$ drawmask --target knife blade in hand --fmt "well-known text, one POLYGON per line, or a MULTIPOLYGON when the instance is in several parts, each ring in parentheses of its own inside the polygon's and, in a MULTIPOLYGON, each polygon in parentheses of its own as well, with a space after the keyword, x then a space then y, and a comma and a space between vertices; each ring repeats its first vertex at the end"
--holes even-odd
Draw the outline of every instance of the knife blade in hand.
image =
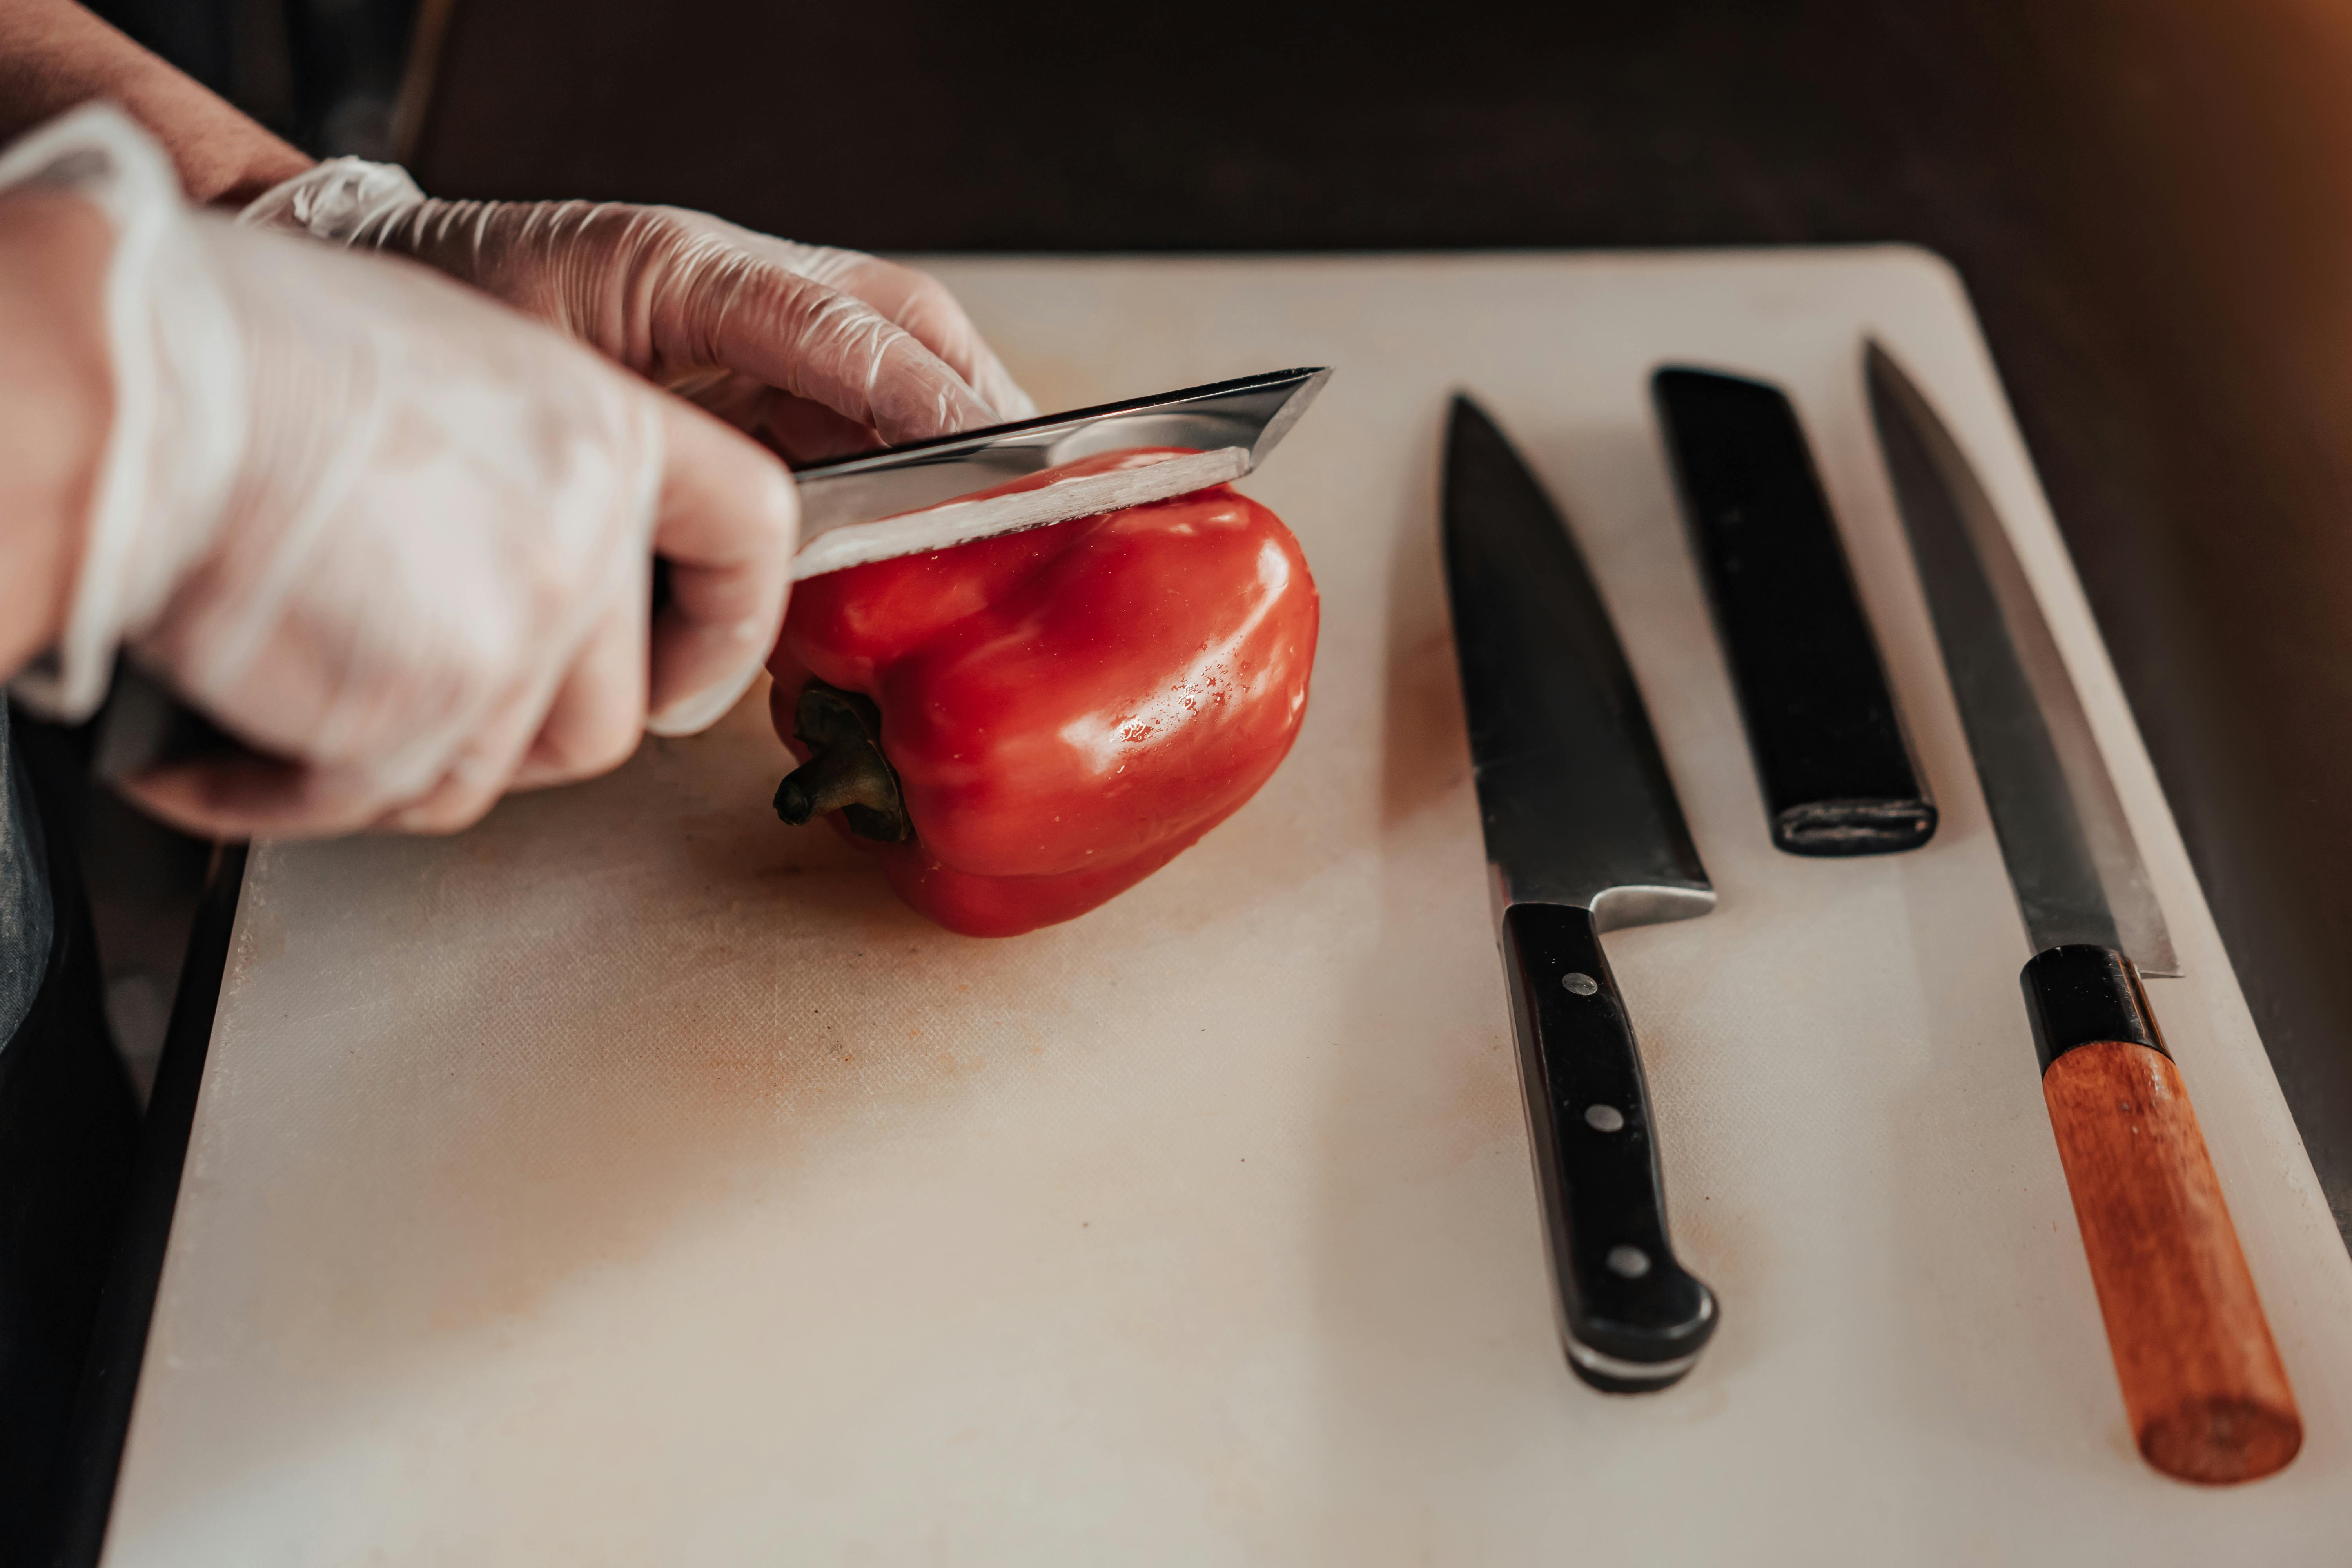
MULTIPOLYGON (((1312 367, 1268 373, 960 434, 804 468, 793 474, 802 509, 802 542, 793 562, 793 581, 844 568, 1164 500, 1245 477, 1292 428, 1330 377, 1328 368, 1312 367), (966 499, 1052 468, 1106 452, 1155 447, 1187 448, 1144 467, 1069 479, 1009 494, 966 499)), ((100 719, 98 773, 116 782, 163 766, 237 756, 243 745, 148 681, 129 684, 100 719)))
POLYGON ((802 507, 802 542, 793 563, 793 579, 1163 500, 1244 478, 1286 435, 1329 379, 1328 367, 1275 372, 950 436, 802 468, 794 476, 802 507), (967 500, 1013 480, 1089 456, 1138 447, 1190 448, 1140 468, 1067 479, 1034 489, 967 500))

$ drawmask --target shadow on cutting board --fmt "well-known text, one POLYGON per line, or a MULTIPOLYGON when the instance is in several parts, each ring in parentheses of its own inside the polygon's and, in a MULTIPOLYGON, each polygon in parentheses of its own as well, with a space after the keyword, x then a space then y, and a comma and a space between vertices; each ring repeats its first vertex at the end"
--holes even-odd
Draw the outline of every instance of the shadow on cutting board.
POLYGON ((208 1097, 284 1100, 277 1115, 236 1112, 234 1134, 275 1123, 278 1140, 233 1135, 218 1154, 223 1179, 267 1197, 260 1214, 175 1226, 174 1301, 192 1315, 232 1311, 244 1335, 268 1344, 288 1384, 251 1392, 223 1380, 203 1394, 220 1441, 174 1477, 191 1506, 213 1485, 231 1489, 306 1442, 305 1426, 341 1429, 356 1405, 394 1397, 417 1365, 477 1335, 518 1331, 582 1275, 642 1260, 698 1207, 726 1203, 743 1168, 803 1170, 843 1128, 914 1121, 949 1109, 992 1064, 958 1045, 950 1021, 1034 1007, 1023 951, 940 932, 898 903, 865 857, 827 831, 792 832, 775 821, 768 799, 783 761, 759 690, 708 736, 651 743, 618 774, 587 785, 509 800, 482 827, 453 842, 376 837, 258 850, 226 982, 230 997, 275 965, 317 966, 280 990, 293 1009, 283 1020, 253 1019, 216 1046, 208 1097), (932 994, 908 994, 896 1029, 843 1025, 878 976, 937 963, 953 946, 957 978, 932 994), (669 917, 651 930, 613 921, 614 892, 642 885, 669 917), (303 878, 271 877, 266 858, 291 855, 330 862, 303 878), (502 995, 500 1034, 485 1038, 472 1012, 484 995, 502 995), (666 820, 648 831, 640 807, 661 800, 666 820), (562 957, 517 971, 517 951, 562 957), (364 975, 338 965, 357 951, 371 955, 364 975))
MULTIPOLYGON (((206 1091, 209 1111, 188 1165, 206 1181, 173 1226, 174 1272, 153 1341, 141 1419, 163 1459, 136 1483, 136 1535, 232 1505, 308 1462, 415 1432, 453 1384, 494 1402, 551 1357, 577 1353, 583 1315, 635 1347, 689 1321, 716 1339, 802 1310, 891 1310, 905 1248, 874 1241, 829 1256, 825 1284, 799 1292, 792 1274, 826 1216, 878 1211, 887 1229, 989 1199, 989 1182, 935 1169, 938 1152, 1034 1116, 1040 1131, 1003 1146, 1020 1180, 1053 1181, 1078 1142, 1160 1202, 1175 1152, 1145 1148, 1097 1108, 1125 1103, 1134 1037, 1105 1019, 1169 1034, 1199 988, 1182 961, 1196 931, 1214 952, 1268 945, 1231 921, 1234 878, 1291 878, 1290 856, 1330 853, 1321 838, 1299 847, 1281 805, 1227 826, 1215 857, 1196 853, 1133 897, 1073 924, 998 942, 952 936, 904 909, 866 857, 824 830, 785 830, 768 805, 783 757, 757 692, 709 734, 651 745, 610 779, 511 801, 457 840, 367 839, 257 850, 206 1091)), ((1017 1246, 991 1261, 1019 1279, 1036 1261, 1017 1246)), ((556 1395, 530 1394, 514 1419, 528 1420, 556 1395)))

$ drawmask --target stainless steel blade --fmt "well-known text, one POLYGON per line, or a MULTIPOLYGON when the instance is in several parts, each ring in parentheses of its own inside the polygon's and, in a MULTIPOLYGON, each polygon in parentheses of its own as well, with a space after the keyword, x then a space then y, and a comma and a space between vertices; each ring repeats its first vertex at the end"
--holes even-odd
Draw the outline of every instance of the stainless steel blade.
POLYGON ((1445 461, 1444 518, 1445 561, 1486 844, 1500 904, 1544 901, 1591 909, 1601 930, 1706 913, 1715 900, 1618 639, 1575 543, 1541 486, 1488 416, 1465 396, 1454 403, 1445 461))
POLYGON ((2180 973, 2163 915, 2079 696, 1998 510, 1941 417, 1890 354, 1874 342, 1866 351, 1866 373, 1874 416, 1997 837, 2035 950, 2078 942, 2117 948, 2149 976, 2180 973))
POLYGON ((807 468, 794 475, 801 500, 803 544, 794 563, 795 578, 1160 500, 1244 477, 1287 434, 1330 376, 1324 367, 1272 373, 965 433, 807 468), (1087 456, 1140 447, 1189 447, 1194 452, 1135 469, 1071 479, 1013 495, 970 501, 963 498, 1087 456))

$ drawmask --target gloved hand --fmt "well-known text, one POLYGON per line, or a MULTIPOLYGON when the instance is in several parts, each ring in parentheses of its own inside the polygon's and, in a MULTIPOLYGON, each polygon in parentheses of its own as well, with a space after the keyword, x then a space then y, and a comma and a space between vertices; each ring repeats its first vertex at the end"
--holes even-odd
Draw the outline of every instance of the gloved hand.
POLYGON ((617 204, 448 202, 427 199, 398 167, 338 158, 274 189, 247 207, 239 221, 306 233, 338 243, 410 255, 551 323, 647 378, 689 398, 799 462, 1034 416, 1036 406, 1008 375, 948 290, 927 274, 860 253, 774 239, 691 210, 617 204))
POLYGON ((0 190, 30 180, 78 193, 107 215, 116 237, 105 285, 114 405, 64 639, 17 690, 61 718, 86 716, 104 692, 117 647, 268 758, 186 764, 134 780, 132 793, 164 816, 202 832, 280 836, 386 826, 446 831, 478 818, 505 789, 603 772, 629 754, 644 724, 672 734, 708 724, 749 685, 780 626, 796 521, 795 496, 781 463, 719 422, 625 375, 549 330, 418 267, 327 249, 189 211, 162 151, 114 110, 92 107, 68 116, 0 156, 0 190), (648 637, 649 560, 669 561, 671 603, 648 637))

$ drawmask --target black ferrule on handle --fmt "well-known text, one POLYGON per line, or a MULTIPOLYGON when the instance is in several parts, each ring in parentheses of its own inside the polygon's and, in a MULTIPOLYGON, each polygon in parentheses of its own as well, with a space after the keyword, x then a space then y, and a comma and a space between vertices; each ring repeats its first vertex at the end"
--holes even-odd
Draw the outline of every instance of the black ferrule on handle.
POLYGON ((2119 952, 2095 944, 2066 944, 2045 949, 2029 961, 2020 973, 2041 1068, 2045 1075, 2056 1058, 2081 1046, 2109 1041, 2144 1045, 2168 1057, 2135 966, 2119 952))
POLYGON ((1505 910, 1502 934, 1534 1156, 1565 1348, 1577 1375, 1603 1391, 1632 1393, 1664 1388, 1686 1373, 1715 1329, 1717 1310, 1708 1287, 1681 1268, 1670 1247, 1656 1143, 1634 1037, 1587 909, 1520 903, 1505 910))

